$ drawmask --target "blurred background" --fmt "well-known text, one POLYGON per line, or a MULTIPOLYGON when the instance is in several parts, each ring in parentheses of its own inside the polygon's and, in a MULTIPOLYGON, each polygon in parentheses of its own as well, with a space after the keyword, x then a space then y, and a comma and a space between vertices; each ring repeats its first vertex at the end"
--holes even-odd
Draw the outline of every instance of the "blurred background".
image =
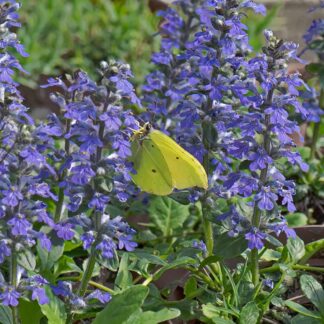
MULTIPOLYGON (((48 113, 46 107, 50 107, 47 91, 39 89, 39 84, 45 83, 48 77, 64 74, 80 68, 86 71, 92 76, 96 77, 96 68, 101 60, 106 60, 110 58, 120 59, 130 64, 134 73, 134 81, 139 91, 145 76, 151 68, 150 57, 152 52, 158 50, 159 44, 158 28, 159 19, 156 15, 157 10, 165 8, 173 0, 25 0, 21 0, 23 6, 20 12, 23 25, 19 33, 20 39, 30 56, 21 60, 24 67, 31 74, 21 77, 19 81, 23 84, 22 91, 27 100, 27 105, 36 110, 39 117, 48 113)), ((264 42, 262 32, 264 28, 271 28, 283 38, 300 43, 300 48, 303 48, 302 36, 314 18, 319 17, 320 11, 309 14, 306 10, 319 1, 311 0, 259 0, 267 5, 268 13, 266 17, 251 14, 244 21, 249 27, 252 46, 258 51, 264 42)), ((306 55, 307 59, 313 59, 310 53, 306 55)))

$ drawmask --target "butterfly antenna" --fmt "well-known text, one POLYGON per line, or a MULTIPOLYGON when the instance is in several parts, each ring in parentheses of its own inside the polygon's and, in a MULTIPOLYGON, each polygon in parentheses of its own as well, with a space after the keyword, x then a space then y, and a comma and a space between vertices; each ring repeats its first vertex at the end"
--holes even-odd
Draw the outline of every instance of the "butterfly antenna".
MULTIPOLYGON (((141 123, 142 124, 144 125, 146 121, 143 120, 140 116, 136 116, 137 118, 141 123)), ((140 124, 139 122, 139 126, 140 128, 140 124)))

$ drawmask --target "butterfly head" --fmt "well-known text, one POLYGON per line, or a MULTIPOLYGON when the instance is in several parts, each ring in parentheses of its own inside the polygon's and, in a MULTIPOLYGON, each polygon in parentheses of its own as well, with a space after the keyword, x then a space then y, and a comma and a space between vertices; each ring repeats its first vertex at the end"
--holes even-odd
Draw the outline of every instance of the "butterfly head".
POLYGON ((133 131, 133 135, 131 137, 131 141, 140 140, 144 138, 149 134, 152 129, 152 125, 148 122, 146 122, 140 129, 136 130, 133 131))

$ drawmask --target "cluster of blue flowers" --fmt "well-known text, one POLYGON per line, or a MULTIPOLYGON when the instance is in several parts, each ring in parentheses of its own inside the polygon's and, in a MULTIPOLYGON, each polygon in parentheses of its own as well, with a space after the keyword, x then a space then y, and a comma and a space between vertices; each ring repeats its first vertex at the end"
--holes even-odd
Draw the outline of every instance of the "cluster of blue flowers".
POLYGON ((307 166, 293 149, 295 145, 290 136, 299 131, 298 125, 292 118, 299 116, 305 119, 308 113, 299 100, 300 88, 308 88, 297 74, 287 74, 287 64, 290 59, 298 60, 296 44, 277 39, 270 30, 265 32, 266 43, 261 54, 252 57, 246 27, 241 20, 244 10, 248 8, 253 9, 256 13, 265 14, 265 7, 252 1, 224 0, 208 0, 204 1, 176 1, 179 10, 186 6, 191 9, 181 14, 170 8, 163 15, 161 52, 153 55, 153 62, 158 70, 148 76, 148 85, 144 87, 149 109, 154 113, 163 115, 161 125, 178 138, 179 142, 203 161, 209 175, 210 189, 209 195, 228 198, 236 196, 241 197, 239 206, 233 205, 228 213, 221 215, 218 219, 223 221, 230 235, 245 235, 251 249, 261 249, 269 231, 279 234, 284 231, 288 236, 296 235, 288 227, 281 211, 293 212, 295 208, 293 201, 295 186, 293 182, 286 179, 280 170, 284 167, 283 160, 306 171, 307 166), (199 26, 200 30, 196 31, 187 26, 192 26, 199 26))
MULTIPOLYGON (((49 282, 37 274, 30 275, 18 260, 39 242, 40 248, 51 251, 50 233, 62 240, 81 239, 84 249, 95 251, 94 256, 100 258, 114 258, 117 249, 133 250, 137 244, 132 241, 135 231, 120 217, 111 218, 107 207, 111 204, 123 203, 128 199, 131 192, 128 158, 131 153, 129 139, 130 130, 138 127, 135 119, 130 111, 124 109, 124 103, 140 105, 132 85, 128 80, 132 75, 128 65, 117 62, 102 63, 100 68, 101 80, 98 85, 88 77, 86 73, 79 71, 64 82, 62 78, 50 79, 48 86, 55 86, 59 91, 51 95, 52 100, 61 108, 60 116, 52 114, 37 127, 28 113, 13 77, 15 70, 25 72, 13 54, 12 48, 22 55, 27 55, 12 29, 21 26, 17 21, 19 4, 12 0, 0 1, 0 112, 1 116, 0 125, 1 144, 0 149, 0 224, 1 228, 0 243, 0 263, 9 262, 8 272, 1 273, 0 292, 0 299, 3 305, 18 306, 18 299, 23 295, 42 304, 49 302, 44 289, 49 282), (55 202, 56 209, 52 216, 47 205, 47 200, 55 202), (50 188, 57 191, 55 195, 50 188)), ((92 299, 107 302, 111 295, 94 290, 84 300, 72 292, 67 282, 52 286, 54 293, 67 298, 70 303, 76 302, 79 306, 92 299)))
POLYGON ((38 299, 40 305, 48 301, 44 288, 48 281, 35 274, 29 277, 25 269, 19 265, 19 256, 28 252, 39 241, 42 248, 51 250, 51 242, 46 233, 38 229, 42 226, 53 226, 53 219, 47 211, 47 205, 43 202, 43 198, 58 199, 51 191, 42 174, 46 172, 54 176, 55 172, 43 153, 48 146, 43 138, 38 136, 33 120, 29 115, 23 103, 23 99, 18 89, 18 85, 12 78, 16 70, 25 72, 13 54, 15 49, 21 56, 27 56, 22 45, 18 42, 16 34, 11 30, 21 27, 17 20, 18 16, 16 12, 20 5, 14 1, 0 1, 0 112, 1 116, 0 121, 0 199, 1 203, 0 210, 0 264, 7 262, 9 270, 1 273, 0 290, 0 299, 3 305, 16 306, 18 302, 18 298, 25 294, 33 300, 38 299), (37 228, 33 224, 38 224, 37 228))
MULTIPOLYGON (((305 48, 300 55, 309 50, 313 51, 318 57, 319 62, 323 62, 324 58, 324 50, 323 46, 324 40, 324 18, 313 20, 309 28, 303 37, 306 44, 305 48)), ((311 122, 319 123, 324 112, 320 107, 319 99, 319 95, 315 89, 311 88, 312 89, 305 89, 302 95, 304 102, 305 107, 309 113, 307 120, 311 122)), ((320 1, 319 5, 315 6, 310 9, 310 13, 317 10, 324 9, 324 1, 320 1)), ((322 73, 319 71, 323 70, 318 66, 316 66, 317 73, 322 73)))
MULTIPOLYGON (((102 63, 100 69, 101 80, 98 85, 88 77, 86 73, 79 71, 72 77, 68 77, 65 83, 62 78, 50 79, 46 87, 55 87, 61 90, 51 94, 51 98, 61 109, 62 119, 53 114, 43 125, 38 128, 41 133, 49 137, 48 140, 57 140, 64 139, 59 148, 51 152, 53 164, 58 165, 57 173, 59 178, 60 195, 62 198, 57 205, 60 227, 59 237, 69 240, 76 236, 82 241, 84 249, 89 250, 92 257, 96 259, 110 259, 115 257, 117 249, 135 250, 136 244, 133 240, 135 232, 120 216, 113 218, 109 215, 109 205, 117 206, 127 201, 133 189, 130 180, 131 165, 126 160, 131 154, 129 138, 131 130, 137 128, 138 124, 130 110, 123 109, 126 104, 141 105, 132 85, 128 80, 132 75, 127 64, 112 61, 102 63)), ((61 289, 57 289, 60 293, 81 305, 80 298, 70 291, 64 295, 61 289)))

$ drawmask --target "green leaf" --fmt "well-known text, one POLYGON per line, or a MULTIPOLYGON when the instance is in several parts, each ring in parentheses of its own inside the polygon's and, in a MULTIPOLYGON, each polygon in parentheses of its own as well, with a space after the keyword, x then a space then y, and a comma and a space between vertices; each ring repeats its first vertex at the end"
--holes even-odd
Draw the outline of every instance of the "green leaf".
POLYGON ((104 267, 113 272, 117 272, 119 267, 119 259, 118 255, 116 251, 114 251, 114 253, 113 257, 108 259, 101 256, 101 254, 97 256, 97 261, 104 267))
POLYGON ((149 252, 141 250, 136 250, 128 254, 133 255, 142 261, 142 260, 146 260, 149 263, 157 265, 163 265, 161 266, 167 265, 167 262, 161 259, 160 257, 156 256, 149 252))
POLYGON ((55 277, 57 277, 62 274, 67 273, 73 272, 82 273, 82 270, 77 266, 72 258, 65 255, 64 255, 55 263, 54 267, 54 271, 55 277))
POLYGON ((19 312, 19 316, 21 320, 21 324, 39 324, 41 319, 44 315, 42 313, 39 305, 36 301, 32 301, 32 302, 21 298, 19 301, 18 312, 19 312))
POLYGON ((12 312, 10 308, 10 307, 4 305, 0 305, 0 323, 3 324, 11 324, 13 323, 12 312))
POLYGON ((202 311, 203 313, 207 318, 212 320, 214 324, 222 323, 226 324, 235 323, 231 321, 224 319, 220 317, 221 313, 225 313, 230 314, 236 317, 239 314, 236 314, 233 310, 224 308, 222 307, 218 307, 214 305, 211 303, 206 303, 208 304, 202 305, 202 311))
POLYGON ((116 277, 115 284, 116 288, 119 289, 123 290, 132 285, 132 276, 129 270, 128 269, 128 254, 126 253, 124 253, 121 259, 119 269, 116 277))
POLYGON ((54 295, 50 287, 47 286, 45 289, 46 290, 46 294, 49 299, 49 303, 48 304, 40 305, 41 310, 43 314, 47 317, 48 321, 48 324, 65 324, 67 316, 64 303, 57 297, 54 295))
POLYGON ((267 235, 266 237, 266 241, 267 241, 272 245, 275 247, 282 247, 283 245, 278 239, 271 235, 267 235))
POLYGON ((290 300, 288 300, 283 303, 292 310, 305 316, 314 318, 319 319, 321 318, 318 312, 316 312, 309 310, 303 306, 297 303, 290 300))
POLYGON ((308 221, 308 219, 306 215, 302 213, 291 213, 293 214, 288 214, 286 217, 287 222, 290 227, 295 227, 307 225, 308 221))
POLYGON ((206 266, 210 264, 212 264, 218 262, 222 260, 222 258, 218 256, 213 256, 215 255, 211 256, 210 256, 204 259, 201 263, 199 267, 201 269, 206 266))
POLYGON ((296 263, 304 256, 305 252, 305 248, 303 240, 302 240, 298 237, 294 238, 289 238, 287 242, 287 248, 289 252, 291 259, 296 263))
POLYGON ((112 297, 112 299, 102 311, 98 313, 92 324, 106 324, 109 318, 109 324, 121 324, 126 323, 133 313, 136 313, 142 305, 144 301, 148 294, 149 290, 146 286, 137 285, 129 288, 125 290, 119 294, 112 297))
POLYGON ((147 311, 148 312, 143 312, 140 310, 135 313, 134 312, 130 318, 124 323, 131 324, 155 324, 165 322, 180 316, 181 312, 177 309, 171 309, 165 308, 157 312, 147 311))
MULTIPOLYGON (((311 63, 307 65, 306 64, 306 68, 307 72, 317 75, 319 74, 323 74, 324 72, 324 64, 320 63, 311 63)), ((315 43, 314 41, 314 45, 318 43, 315 43)), ((324 45, 322 44, 321 44, 322 46, 324 45)))
MULTIPOLYGON (((39 242, 37 244, 37 255, 39 256, 40 262, 40 266, 41 274, 45 276, 46 277, 52 273, 51 270, 53 266, 56 262, 62 255, 64 250, 64 243, 62 239, 57 238, 56 234, 52 232, 48 235, 51 240, 52 244, 51 250, 47 252, 47 250, 42 248, 39 242)), ((42 229, 42 230, 46 232, 46 230, 42 229)))
POLYGON ((320 320, 308 317, 302 315, 298 315, 291 320, 291 324, 322 324, 324 323, 320 320))
POLYGON ((186 297, 187 298, 191 298, 195 297, 195 296, 197 292, 197 281, 194 277, 190 277, 186 282, 184 288, 184 293, 186 297))
POLYGON ((215 235, 214 244, 214 256, 224 259, 228 259, 233 258, 240 255, 247 249, 247 242, 244 236, 240 235, 236 237, 230 237, 227 232, 219 235, 215 235))
POLYGON ((304 264, 315 254, 320 251, 324 249, 324 239, 322 239, 306 244, 305 249, 306 250, 305 254, 299 263, 304 264))
POLYGON ((243 305, 246 304, 251 301, 252 298, 254 293, 254 285, 249 281, 243 280, 245 281, 242 281, 238 288, 239 304, 243 305))
POLYGON ((65 241, 64 246, 64 252, 67 252, 72 251, 76 249, 81 246, 82 246, 82 242, 81 241, 77 242, 71 241, 65 241))
POLYGON ((188 257, 181 257, 179 258, 174 260, 167 265, 163 267, 154 275, 154 279, 156 280, 160 278, 163 273, 168 270, 175 269, 186 265, 195 264, 196 262, 197 261, 192 258, 188 257))
POLYGON ((31 271, 35 270, 36 264, 36 258, 34 253, 33 253, 29 250, 25 250, 25 251, 18 254, 18 264, 22 266, 24 268, 29 271, 31 271))
POLYGON ((172 235, 173 231, 181 228, 183 224, 189 215, 189 206, 180 204, 173 200, 167 197, 155 197, 150 203, 148 210, 151 218, 153 222, 162 233, 166 236, 172 235))
POLYGON ((300 278, 301 289, 309 300, 315 305, 322 315, 323 318, 324 316, 324 291, 320 283, 314 279, 311 275, 302 275, 300 278))
POLYGON ((258 308, 256 303, 253 301, 252 301, 248 303, 242 308, 242 310, 240 314, 240 322, 238 323, 243 324, 247 323, 250 324, 256 324, 258 321, 258 317, 259 319, 260 312, 258 308))
POLYGON ((262 254, 261 259, 265 261, 275 261, 279 260, 279 259, 281 255, 281 253, 277 251, 271 249, 268 249, 265 251, 266 252, 262 254))
POLYGON ((211 319, 214 324, 236 324, 233 321, 226 319, 216 316, 212 318, 211 319))

